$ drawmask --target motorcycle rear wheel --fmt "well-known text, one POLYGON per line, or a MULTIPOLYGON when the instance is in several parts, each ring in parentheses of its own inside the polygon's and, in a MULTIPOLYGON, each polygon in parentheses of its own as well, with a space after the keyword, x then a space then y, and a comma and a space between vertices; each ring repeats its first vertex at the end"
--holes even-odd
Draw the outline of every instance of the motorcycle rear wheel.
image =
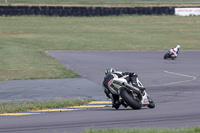
POLYGON ((126 88, 122 88, 120 92, 120 95, 121 97, 131 108, 136 109, 140 109, 142 106, 141 100, 140 102, 139 99, 137 100, 128 92, 126 88))

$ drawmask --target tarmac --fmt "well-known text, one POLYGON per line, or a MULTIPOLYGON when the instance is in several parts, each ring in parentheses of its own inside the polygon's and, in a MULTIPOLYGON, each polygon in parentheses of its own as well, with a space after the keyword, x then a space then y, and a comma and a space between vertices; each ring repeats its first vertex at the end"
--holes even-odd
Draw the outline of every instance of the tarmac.
POLYGON ((0 81, 1 90, 0 88, 0 102, 15 102, 22 101, 43 100, 52 100, 56 98, 60 98, 73 99, 77 98, 84 99, 92 99, 97 100, 106 98, 104 94, 103 95, 103 90, 101 86, 85 78, 74 78, 70 79, 49 79, 29 80, 20 80, 0 81))

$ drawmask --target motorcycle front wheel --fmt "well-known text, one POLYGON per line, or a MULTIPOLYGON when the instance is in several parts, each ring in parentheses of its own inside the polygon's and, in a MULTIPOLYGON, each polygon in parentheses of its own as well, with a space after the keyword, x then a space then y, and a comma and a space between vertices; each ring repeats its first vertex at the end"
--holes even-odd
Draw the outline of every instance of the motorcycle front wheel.
POLYGON ((139 99, 135 99, 130 92, 128 92, 126 88, 121 88, 120 95, 121 97, 131 108, 136 109, 140 109, 142 106, 142 104, 140 100, 139 99))
POLYGON ((166 59, 170 57, 168 53, 167 52, 164 56, 164 59, 166 59))
POLYGON ((148 96, 149 103, 148 107, 151 108, 155 108, 155 104, 153 100, 149 97, 148 96))

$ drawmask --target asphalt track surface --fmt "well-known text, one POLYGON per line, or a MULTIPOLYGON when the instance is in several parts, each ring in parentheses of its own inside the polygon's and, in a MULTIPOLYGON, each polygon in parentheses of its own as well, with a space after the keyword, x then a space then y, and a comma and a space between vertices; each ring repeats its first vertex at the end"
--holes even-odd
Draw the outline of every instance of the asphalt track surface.
MULTIPOLYGON (((78 133, 90 128, 98 129, 105 128, 179 128, 200 126, 200 79, 200 63, 199 59, 200 55, 200 51, 182 51, 176 60, 170 60, 172 59, 164 60, 163 57, 166 51, 48 51, 47 53, 68 67, 72 69, 81 75, 83 75, 87 82, 94 86, 95 90, 99 91, 104 74, 105 68, 113 67, 118 70, 125 71, 132 71, 137 73, 144 86, 147 88, 147 92, 156 103, 156 107, 152 109, 145 107, 140 110, 133 110, 130 108, 126 108, 120 107, 118 111, 110 107, 99 108, 83 110, 65 112, 47 113, 38 115, 20 116, 4 116, 0 117, 0 132, 25 133, 40 133, 67 132, 78 133)), ((95 98, 96 93, 93 91, 88 91, 87 94, 95 98)), ((79 91, 80 95, 85 90, 80 87, 79 91)), ((97 95, 98 99, 102 96, 97 95)), ((103 96, 101 97, 105 99, 107 97, 103 96)), ((5 89, 8 90, 9 86, 5 89)))

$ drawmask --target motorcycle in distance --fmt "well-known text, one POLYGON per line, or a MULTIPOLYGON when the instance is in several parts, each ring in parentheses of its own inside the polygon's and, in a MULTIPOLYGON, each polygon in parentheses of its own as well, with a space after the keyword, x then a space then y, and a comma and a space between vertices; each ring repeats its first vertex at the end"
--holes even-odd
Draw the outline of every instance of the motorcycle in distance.
POLYGON ((177 58, 178 55, 180 50, 180 45, 175 46, 177 47, 172 48, 169 50, 167 51, 169 52, 164 55, 164 59, 172 58, 170 59, 175 60, 173 59, 177 58))
POLYGON ((145 90, 144 86, 142 84, 138 78, 139 77, 132 77, 130 83, 128 83, 126 79, 122 78, 117 78, 115 77, 108 82, 108 87, 111 93, 117 95, 119 95, 124 102, 133 109, 142 109, 140 108, 146 106, 150 108, 154 108, 155 107, 155 103, 154 102, 149 96, 145 90))

